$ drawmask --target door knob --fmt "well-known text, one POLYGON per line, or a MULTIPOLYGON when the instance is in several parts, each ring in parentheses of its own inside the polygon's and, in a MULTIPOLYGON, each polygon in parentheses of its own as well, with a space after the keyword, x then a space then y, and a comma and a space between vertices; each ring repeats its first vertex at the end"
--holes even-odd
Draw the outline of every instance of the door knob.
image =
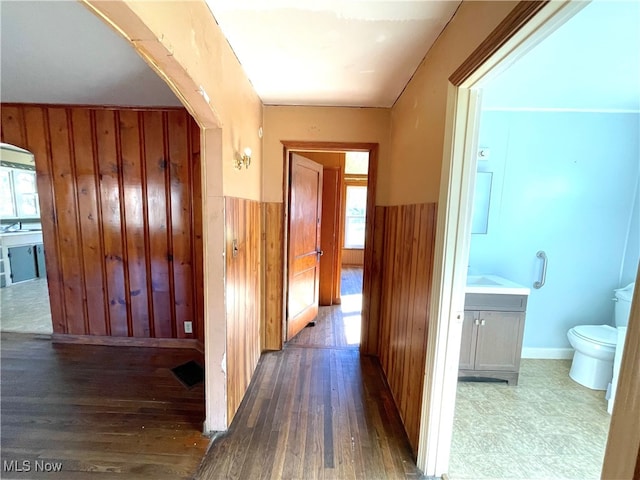
POLYGON ((322 251, 324 250, 317 250, 317 254, 320 256, 322 256, 324 252, 322 251))

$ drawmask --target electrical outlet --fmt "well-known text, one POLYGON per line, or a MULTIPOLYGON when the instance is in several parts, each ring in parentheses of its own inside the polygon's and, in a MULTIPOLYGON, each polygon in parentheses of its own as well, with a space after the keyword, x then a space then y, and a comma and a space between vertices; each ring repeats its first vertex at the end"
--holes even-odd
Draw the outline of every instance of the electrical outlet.
POLYGON ((185 321, 184 324, 184 329, 185 333, 193 333, 192 326, 192 322, 190 321, 185 321))

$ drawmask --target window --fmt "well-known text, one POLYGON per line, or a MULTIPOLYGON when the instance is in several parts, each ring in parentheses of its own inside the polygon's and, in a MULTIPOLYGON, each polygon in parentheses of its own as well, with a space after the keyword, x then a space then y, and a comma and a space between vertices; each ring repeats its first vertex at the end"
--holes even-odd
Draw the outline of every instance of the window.
POLYGON ((0 217, 4 218, 9 217, 14 217, 16 216, 14 200, 13 199, 13 188, 11 170, 2 168, 0 171, 0 217))
POLYGON ((345 173, 348 174, 362 175, 365 176, 368 174, 368 164, 369 152, 346 152, 345 159, 345 173))
POLYGON ((0 169, 0 216, 7 218, 16 218, 39 217, 39 208, 36 181, 36 175, 33 171, 14 168, 8 168, 4 167, 0 169))
POLYGON ((345 230, 345 237, 344 248, 364 249, 366 213, 367 186, 346 185, 346 207, 345 230))

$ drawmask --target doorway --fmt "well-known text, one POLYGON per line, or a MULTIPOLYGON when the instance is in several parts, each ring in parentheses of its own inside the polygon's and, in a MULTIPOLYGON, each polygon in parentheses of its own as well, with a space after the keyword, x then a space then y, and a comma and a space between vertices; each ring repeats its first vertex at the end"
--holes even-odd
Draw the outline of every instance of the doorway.
MULTIPOLYGON (((471 227, 472 190, 476 173, 476 154, 480 146, 477 141, 480 88, 507 65, 534 46, 585 5, 574 2, 560 5, 547 5, 527 27, 502 48, 494 48, 495 55, 488 61, 478 55, 456 72, 450 77, 448 119, 441 194, 441 209, 443 224, 439 226, 439 240, 443 255, 437 260, 442 268, 436 275, 438 305, 434 307, 438 320, 430 333, 435 339, 429 349, 427 366, 434 360, 432 374, 445 376, 438 384, 429 385, 425 391, 432 397, 428 402, 427 422, 431 428, 422 428, 424 442, 420 445, 419 465, 426 465, 427 474, 440 474, 448 471, 450 437, 451 433, 448 416, 451 412, 451 402, 455 397, 460 346, 460 332, 464 307, 464 296, 469 256, 469 242, 471 227)), ((630 460, 626 466, 609 464, 609 477, 612 471, 632 471, 637 450, 627 450, 630 460)), ((615 410, 605 463, 605 472, 612 443, 622 448, 621 438, 617 440, 613 429, 617 412, 615 410)), ((631 419, 632 406, 625 404, 620 411, 623 418, 631 419)), ((625 357, 621 368, 625 369, 625 357)), ((635 320, 632 312, 631 324, 635 320)))
MULTIPOLYGON (((375 198, 375 173, 377 165, 377 145, 361 144, 285 144, 285 220, 284 224, 285 272, 285 307, 289 309, 292 292, 290 267, 291 263, 291 212, 296 210, 292 193, 292 186, 291 155, 300 156, 321 166, 323 174, 321 225, 317 250, 322 253, 319 257, 319 274, 317 287, 318 313, 307 326, 294 336, 287 336, 286 341, 291 345, 303 345, 323 347, 358 348, 368 323, 365 315, 368 298, 366 291, 368 284, 366 277, 372 265, 367 266, 367 255, 371 259, 373 221, 375 198)), ((285 332, 291 314, 285 309, 285 332)))
POLYGON ((7 332, 49 334, 53 333, 45 259, 45 246, 43 240, 35 167, 35 158, 32 153, 14 145, 1 143, 0 151, 0 249, 0 331, 7 332))

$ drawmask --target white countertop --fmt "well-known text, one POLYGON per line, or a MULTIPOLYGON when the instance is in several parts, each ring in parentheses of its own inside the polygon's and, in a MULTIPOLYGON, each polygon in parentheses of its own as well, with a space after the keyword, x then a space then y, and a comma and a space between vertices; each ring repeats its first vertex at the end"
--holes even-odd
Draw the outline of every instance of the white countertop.
POLYGON ((0 233, 0 246, 8 247, 32 244, 42 243, 42 230, 22 230, 13 232, 0 233))
POLYGON ((495 294, 528 295, 530 294, 530 289, 521 285, 496 275, 475 275, 467 277, 467 284, 465 290, 466 293, 495 294))
POLYGON ((20 230, 18 231, 13 231, 0 233, 0 237, 9 236, 23 235, 34 234, 41 234, 43 230, 20 230))

